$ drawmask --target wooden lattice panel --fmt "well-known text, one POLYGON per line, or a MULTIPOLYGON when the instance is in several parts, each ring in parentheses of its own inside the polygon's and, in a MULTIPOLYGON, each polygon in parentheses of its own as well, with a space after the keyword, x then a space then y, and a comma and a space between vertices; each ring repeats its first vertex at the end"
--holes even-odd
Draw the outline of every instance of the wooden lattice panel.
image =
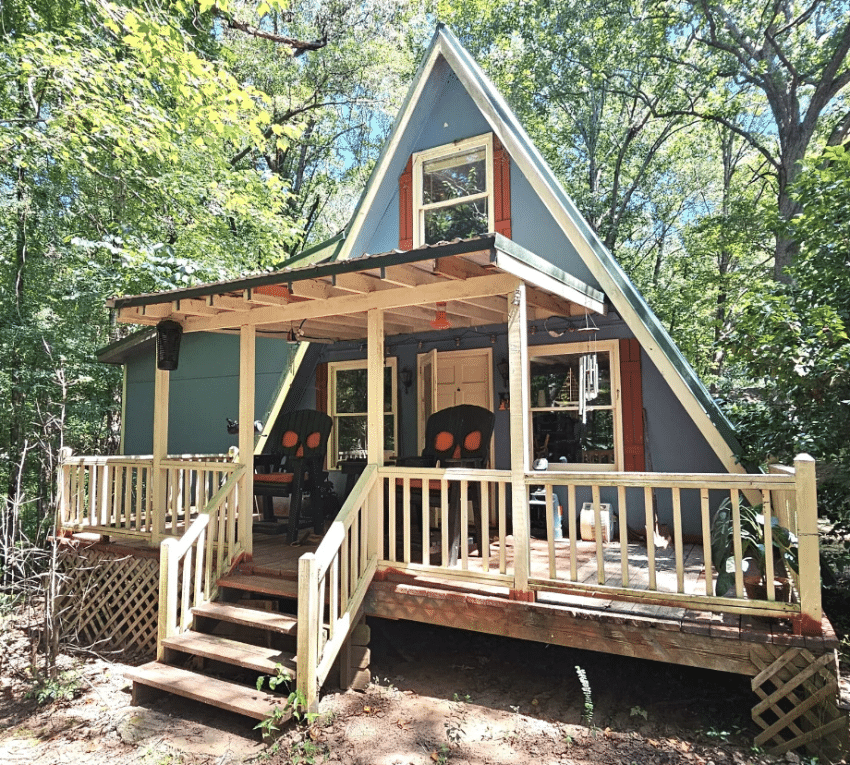
POLYGON ((751 648, 751 659, 759 672, 752 680, 752 688, 761 701, 753 707, 752 718, 763 731, 755 738, 755 744, 777 754, 804 747, 810 752, 833 761, 847 751, 848 722, 846 716, 838 707, 838 665, 836 652, 832 651, 816 656, 806 649, 773 645, 758 645, 751 648))
POLYGON ((96 650, 148 656, 155 654, 157 631, 159 567, 158 558, 144 557, 116 553, 92 547, 86 548, 66 546, 61 557, 62 580, 60 586, 59 610, 64 638, 96 650))

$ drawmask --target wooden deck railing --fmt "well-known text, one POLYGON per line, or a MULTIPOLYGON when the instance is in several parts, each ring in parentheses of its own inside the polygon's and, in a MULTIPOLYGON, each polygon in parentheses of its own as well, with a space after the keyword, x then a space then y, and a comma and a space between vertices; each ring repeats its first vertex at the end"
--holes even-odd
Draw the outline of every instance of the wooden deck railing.
POLYGON ((366 468, 315 553, 307 553, 299 559, 297 686, 309 711, 315 711, 318 701, 318 689, 327 677, 332 665, 356 621, 366 593, 377 567, 378 557, 376 546, 379 531, 376 527, 381 501, 381 488, 377 476, 377 466, 371 465, 366 468), (325 637, 325 604, 327 604, 327 641, 325 637))
POLYGON ((157 646, 157 658, 163 658, 164 651, 163 640, 186 631, 192 624, 191 609, 212 600, 217 593, 216 580, 231 568, 242 552, 238 542, 237 529, 239 482, 246 470, 245 465, 236 465, 224 482, 204 505, 180 538, 170 537, 162 541, 160 547, 159 614, 157 646))
POLYGON ((71 456, 68 449, 61 454, 57 523, 58 531, 73 532, 91 531, 116 538, 141 539, 153 544, 164 537, 179 535, 188 520, 206 504, 237 466, 235 451, 227 455, 172 455, 161 461, 158 486, 151 456, 71 456))
POLYGON ((510 471, 459 468, 427 469, 408 467, 382 467, 379 472, 387 499, 385 518, 387 532, 387 549, 383 551, 382 564, 398 569, 421 573, 431 571, 449 578, 512 586, 513 578, 509 571, 508 548, 507 491, 511 478, 510 471), (485 530, 485 544, 478 559, 470 561, 468 544, 461 543, 474 535, 469 509, 469 498, 478 493, 485 530), (450 566, 450 550, 451 546, 449 514, 453 505, 459 515, 459 548, 457 552, 457 565, 450 566), (498 535, 493 547, 489 543, 490 511, 495 516, 498 535), (432 543, 433 514, 438 514, 439 540, 432 543))
POLYGON ((545 486, 546 508, 552 505, 554 487, 563 487, 567 496, 564 513, 568 520, 569 556, 557 556, 552 524, 548 524, 549 576, 529 579, 531 589, 561 591, 590 596, 629 600, 709 611, 791 617, 799 616, 811 632, 821 627, 820 581, 814 460, 804 454, 796 460, 794 470, 786 469, 769 475, 747 474, 580 473, 572 472, 528 473, 525 484, 545 486), (764 521, 764 549, 773 550, 772 517, 798 535, 799 576, 790 571, 796 585, 797 602, 780 602, 777 598, 773 555, 764 555, 766 594, 763 599, 744 599, 744 572, 741 530, 741 506, 745 494, 751 505, 760 504, 764 521), (728 498, 732 514, 733 543, 730 567, 734 564, 734 596, 714 594, 710 524, 722 498, 728 498), (687 577, 683 526, 684 494, 698 509, 702 541, 697 574, 704 568, 704 575, 687 577), (577 496, 580 491, 590 502, 595 540, 595 564, 577 569, 577 521, 579 514, 577 496), (657 561, 655 508, 661 503, 672 509, 672 566, 662 579, 657 561), (610 504, 619 528, 619 544, 606 547, 602 540, 602 503, 610 504), (630 561, 629 530, 638 527, 647 541, 643 552, 630 561))

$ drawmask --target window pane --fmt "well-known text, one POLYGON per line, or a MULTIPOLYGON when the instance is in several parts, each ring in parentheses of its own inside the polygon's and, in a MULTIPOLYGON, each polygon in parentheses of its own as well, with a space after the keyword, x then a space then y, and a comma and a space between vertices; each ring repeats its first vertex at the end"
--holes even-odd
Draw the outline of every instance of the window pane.
POLYGON ((365 413, 367 409, 367 369, 350 369, 348 370, 337 370, 336 375, 336 404, 335 411, 341 413, 365 413))
POLYGON ((462 154, 425 161, 422 168, 423 182, 423 204, 429 204, 464 197, 486 191, 486 147, 478 147, 462 154))
POLYGON ((582 463, 613 464, 615 459, 614 447, 613 414, 612 410, 589 410, 586 415, 587 422, 583 424, 577 411, 532 412, 534 459, 544 457, 551 463, 582 463))
POLYGON ((474 202, 460 203, 456 205, 425 211, 425 244, 432 244, 442 241, 450 241, 456 238, 466 238, 480 234, 488 233, 489 221, 487 199, 483 198, 474 202))
POLYGON ((587 407, 608 406, 612 404, 611 389, 610 356, 608 352, 593 353, 591 344, 591 353, 585 353, 534 356, 531 360, 531 404, 532 408, 555 407, 579 408, 579 384, 582 367, 581 358, 585 356, 585 374, 587 379, 591 372, 594 357, 598 371, 598 395, 594 398, 587 398, 587 407))
POLYGON ((335 417, 335 426, 337 434, 338 459, 358 458, 366 457, 366 447, 367 417, 335 417))

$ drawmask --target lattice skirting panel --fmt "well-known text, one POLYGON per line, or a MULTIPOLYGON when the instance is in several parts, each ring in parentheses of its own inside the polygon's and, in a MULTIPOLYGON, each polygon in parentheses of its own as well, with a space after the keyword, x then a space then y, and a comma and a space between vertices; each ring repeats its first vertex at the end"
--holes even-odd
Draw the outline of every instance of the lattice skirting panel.
POLYGON ((156 651, 158 605, 159 557, 140 557, 124 552, 115 552, 96 547, 81 547, 67 545, 62 548, 60 568, 62 579, 58 604, 64 638, 78 645, 92 648, 93 650, 141 657, 154 655, 156 651))
POLYGON ((838 708, 838 659, 835 651, 816 656, 806 649, 771 645, 756 645, 751 650, 751 659, 759 672, 752 680, 752 688, 760 700, 752 709, 752 718, 762 730, 754 742, 775 755, 802 747, 829 762, 837 760, 847 752, 848 738, 848 722, 846 714, 838 708))

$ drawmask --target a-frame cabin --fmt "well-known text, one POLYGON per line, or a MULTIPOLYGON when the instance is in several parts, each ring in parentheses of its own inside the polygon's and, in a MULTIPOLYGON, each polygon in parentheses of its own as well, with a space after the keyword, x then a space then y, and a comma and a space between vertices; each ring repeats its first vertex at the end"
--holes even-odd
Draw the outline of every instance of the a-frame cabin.
MULTIPOLYGON (((310 709, 335 663, 344 677, 363 676, 362 616, 400 618, 749 675, 758 698, 752 717, 763 729, 756 743, 777 749, 838 746, 848 727, 836 704, 837 640, 821 610, 814 461, 805 456, 768 474, 746 472, 735 458, 738 443, 727 421, 639 293, 581 216, 493 85, 450 32, 439 26, 347 230, 283 271, 163 293, 110 300, 120 321, 157 327, 172 321, 189 333, 239 334, 239 423, 254 423, 257 337, 287 337, 302 344, 276 403, 284 414, 304 409, 325 412, 332 424, 324 465, 345 497, 338 515, 325 519, 320 537, 294 548, 279 535, 256 535, 263 503, 255 500, 254 454, 275 450, 274 416, 259 436, 246 426, 230 455, 175 456, 169 449, 169 371, 156 368, 151 456, 63 457, 58 529, 70 538, 66 565, 72 583, 76 561, 99 555, 98 589, 76 602, 78 632, 94 637, 101 627, 156 640, 157 661, 133 671, 135 689, 167 689, 262 718, 276 701, 247 687, 201 677, 182 666, 191 655, 267 674, 283 662, 310 709), (796 535, 799 572, 785 572, 767 555, 764 593, 746 598, 740 518, 760 504, 770 548, 773 518, 796 535), (428 465, 402 459, 436 447, 425 440, 430 416, 469 403, 485 411, 485 436, 428 465), (720 507, 728 508, 731 588, 715 593, 718 560, 712 560, 710 527, 720 507), (252 600, 281 609, 293 604, 292 615, 252 607, 252 600), (792 579, 788 597, 780 580, 792 579)), ((435 440, 455 432, 445 424, 435 440)))

